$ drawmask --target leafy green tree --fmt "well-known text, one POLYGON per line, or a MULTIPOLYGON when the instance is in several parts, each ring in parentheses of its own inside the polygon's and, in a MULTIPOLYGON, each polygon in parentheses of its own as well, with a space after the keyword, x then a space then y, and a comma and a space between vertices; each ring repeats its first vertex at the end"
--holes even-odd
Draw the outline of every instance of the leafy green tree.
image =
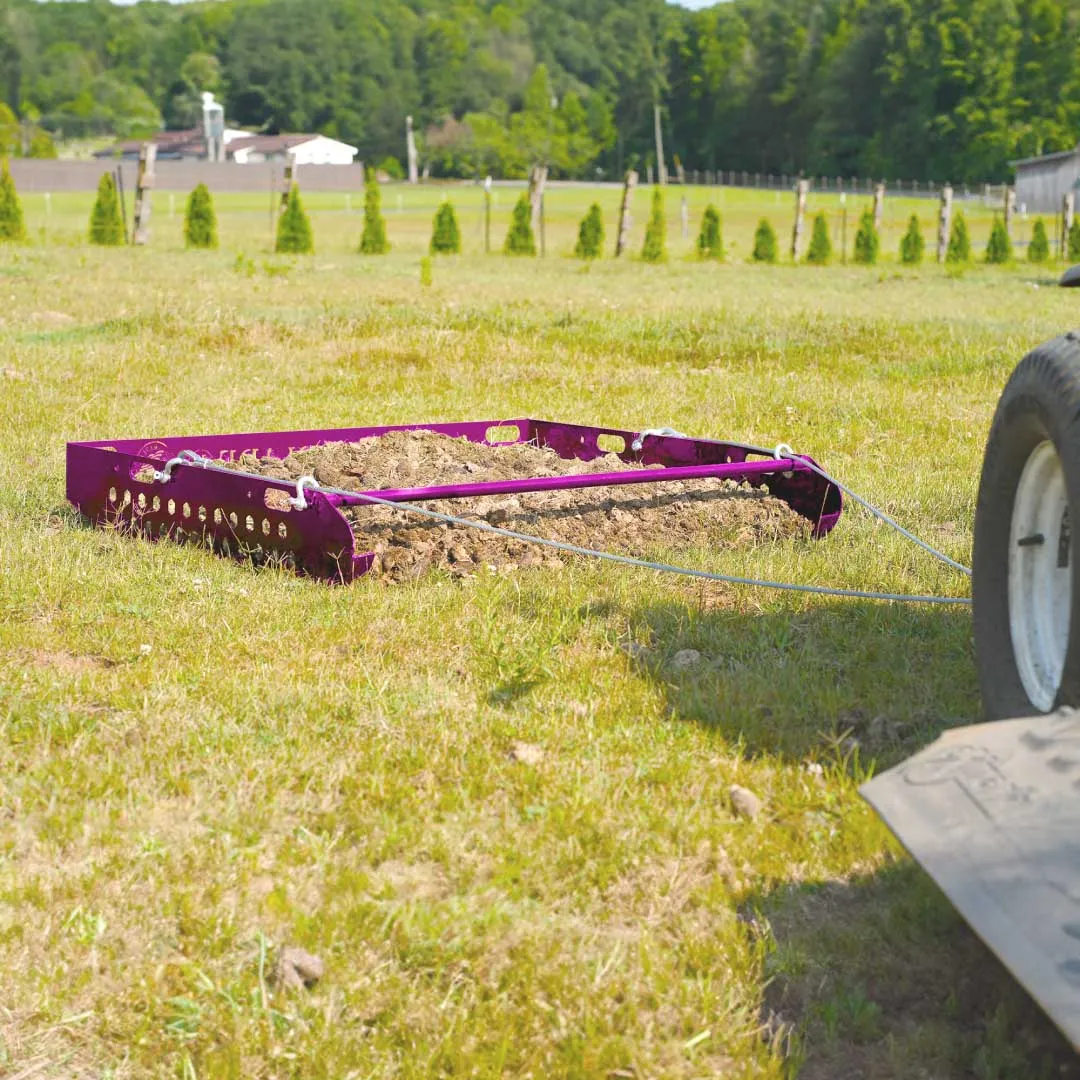
POLYGON ((699 258, 722 260, 724 256, 720 215, 713 205, 709 204, 705 209, 697 242, 697 250, 699 258))
POLYGON ((985 261, 990 264, 1004 264, 1010 262, 1013 256, 1012 245, 1003 218, 995 217, 985 254, 985 261))
POLYGON ((16 157, 21 155, 21 133, 18 119, 12 109, 0 99, 0 158, 16 157))
POLYGON ((642 253, 643 260, 652 263, 664 262, 667 258, 666 243, 666 219, 662 187, 656 186, 653 191, 650 217, 646 229, 646 233, 642 253))
POLYGON ((869 208, 862 213, 854 244, 854 262, 865 265, 874 265, 877 261, 880 246, 879 235, 875 225, 873 210, 869 208))
POLYGON ((531 205, 527 194, 523 193, 518 199, 514 208, 511 224, 506 236, 503 249, 505 254, 513 255, 536 256, 536 246, 531 224, 531 205))
POLYGON ((901 241, 900 255, 902 263, 909 265, 920 265, 924 252, 924 241, 920 228, 918 217, 914 214, 910 217, 907 230, 901 241))
POLYGON ((461 238, 456 214, 452 205, 449 201, 444 201, 440 206, 435 217, 432 237, 430 243, 430 253, 435 254, 458 254, 461 250, 461 238))
POLYGON ((185 246, 189 248, 204 249, 217 249, 218 243, 216 216, 210 192, 204 183, 200 183, 193 189, 188 198, 185 211, 184 228, 185 246))
POLYGON ((278 221, 275 245, 275 252, 281 254, 314 254, 313 236, 310 221, 302 206, 298 185, 293 183, 288 193, 286 206, 278 221))
POLYGON ((1027 254, 1028 260, 1033 263, 1043 263, 1049 259, 1050 253, 1048 237, 1045 225, 1041 217, 1035 221, 1031 240, 1028 245, 1027 254))
POLYGON ((371 255, 381 255, 389 252, 390 246, 387 236, 385 221, 381 211, 381 189, 373 171, 369 169, 365 186, 364 223, 360 246, 360 253, 371 255))
POLYGON ((761 218, 755 232, 754 246, 752 253, 752 259, 757 262, 776 263, 778 256, 778 245, 776 233, 768 219, 761 218))
POLYGON ((957 211, 953 217, 946 254, 946 263, 952 265, 960 265, 968 263, 971 257, 970 239, 967 228, 965 219, 961 211, 957 211))
POLYGON ((0 242, 24 242, 26 237, 22 210, 15 185, 10 173, 6 160, 1 160, 0 165, 0 242))
POLYGON ((117 189, 112 174, 105 171, 99 182, 96 199, 91 214, 89 236, 91 244, 103 246, 122 246, 126 241, 121 215, 117 189))
POLYGON ((1080 260, 1080 218, 1074 218, 1069 230, 1067 240, 1067 247, 1068 257, 1070 261, 1076 261, 1080 260))
POLYGON ((590 260, 598 258, 602 255, 604 240, 604 228, 601 210, 597 203, 593 203, 585 216, 580 223, 577 243, 575 249, 575 254, 578 258, 590 260))
POLYGON ((831 261, 832 247, 826 218, 824 212, 819 212, 814 220, 811 238, 806 260, 810 265, 826 265, 831 261))

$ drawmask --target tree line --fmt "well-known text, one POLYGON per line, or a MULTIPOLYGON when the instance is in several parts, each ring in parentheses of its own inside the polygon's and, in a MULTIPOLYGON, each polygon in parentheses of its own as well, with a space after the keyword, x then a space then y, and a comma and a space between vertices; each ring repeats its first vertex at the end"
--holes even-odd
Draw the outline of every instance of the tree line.
POLYGON ((224 101, 229 124, 270 132, 317 131, 357 145, 361 158, 397 174, 403 154, 405 115, 414 115, 423 165, 432 175, 524 175, 534 161, 546 162, 553 177, 610 178, 653 162, 653 106, 661 103, 666 157, 689 168, 976 183, 1007 179, 1010 159, 1073 147, 1080 129, 1080 0, 734 0, 695 13, 657 0, 218 0, 186 4, 0 0, 0 97, 18 123, 0 124, 0 154, 28 153, 28 129, 66 138, 108 134, 135 138, 198 122, 201 91, 212 90, 224 101))

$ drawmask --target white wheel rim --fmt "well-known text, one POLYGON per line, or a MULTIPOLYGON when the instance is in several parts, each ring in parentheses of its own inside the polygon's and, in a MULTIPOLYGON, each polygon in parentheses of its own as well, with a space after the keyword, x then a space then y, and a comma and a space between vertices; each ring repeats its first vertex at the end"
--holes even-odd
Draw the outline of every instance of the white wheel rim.
POLYGON ((1072 547, 1064 473, 1057 453, 1050 440, 1036 446, 1024 466, 1016 492, 1011 522, 1008 573, 1008 605, 1011 639, 1019 675, 1029 699, 1037 709, 1048 713, 1053 707, 1061 682, 1069 633, 1072 581, 1072 547))

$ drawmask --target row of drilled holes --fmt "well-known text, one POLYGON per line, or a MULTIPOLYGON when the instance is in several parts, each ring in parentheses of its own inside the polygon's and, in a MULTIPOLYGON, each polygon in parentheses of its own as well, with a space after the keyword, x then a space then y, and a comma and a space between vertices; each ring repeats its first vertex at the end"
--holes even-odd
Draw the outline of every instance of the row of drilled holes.
MULTIPOLYGON (((214 508, 209 512, 205 506, 199 506, 193 511, 199 522, 204 523, 212 516, 214 525, 221 525, 226 519, 225 513, 219 508, 214 508)), ((161 513, 162 502, 159 496, 155 495, 149 501, 144 493, 139 493, 135 501, 139 511, 161 513)), ((110 504, 115 505, 120 499, 123 510, 132 504, 132 494, 128 489, 119 494, 116 488, 110 488, 108 495, 110 504)), ((180 516, 185 519, 192 519, 193 510, 190 504, 185 502, 179 509, 180 516)), ((166 512, 172 517, 177 517, 178 507, 174 500, 170 499, 165 504, 166 512)), ((244 524, 248 532, 253 533, 257 530, 255 519, 250 514, 245 517, 244 524)), ((261 522, 261 531, 264 536, 271 536, 271 521, 264 517, 261 522)), ((239 528, 239 516, 233 511, 226 516, 234 531, 239 528)), ((277 528, 278 537, 283 540, 289 535, 285 522, 279 522, 277 528)))

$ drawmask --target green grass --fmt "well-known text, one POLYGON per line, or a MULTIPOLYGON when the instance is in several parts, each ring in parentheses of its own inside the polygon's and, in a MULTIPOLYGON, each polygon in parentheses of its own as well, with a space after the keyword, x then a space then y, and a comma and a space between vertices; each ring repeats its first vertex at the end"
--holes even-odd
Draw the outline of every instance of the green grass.
MULTIPOLYGON (((185 254, 158 192, 155 247, 99 252, 83 245, 80 202, 53 196, 49 244, 0 252, 0 903, 0 1075, 127 1077, 630 1077, 1039 1076, 1058 1051, 1043 1025, 856 794, 860 777, 978 712, 967 611, 852 603, 682 582, 604 565, 340 589, 84 527, 64 504, 64 440, 528 415, 795 445, 954 556, 966 560, 981 451, 1000 386, 1027 348, 1074 325, 1075 297, 1051 287, 1053 270, 760 267, 742 264, 761 205, 721 204, 731 265, 703 265, 675 256, 667 266, 483 257, 463 214, 466 255, 436 264, 431 288, 419 283, 432 206, 396 217, 393 188, 385 199, 394 254, 379 259, 354 256, 360 216, 311 195, 318 256, 275 259, 256 200, 218 200, 223 251, 185 254), (293 943, 321 956, 327 973, 312 990, 285 995, 271 980, 277 949, 293 943), (906 725, 905 744, 884 748, 844 741, 879 714, 906 725), (757 821, 739 821, 727 801, 731 782, 752 788, 767 804, 757 821), (515 739, 543 747, 539 765, 507 758, 515 739), (701 665, 678 670, 669 659, 684 647, 703 653, 701 665)), ((900 591, 963 592, 967 584, 851 509, 830 538, 736 552, 662 551, 670 558, 736 573, 900 591)), ((553 250, 570 250, 584 191, 559 191, 553 250)), ((44 206, 27 197, 28 225, 40 228, 44 206)))

